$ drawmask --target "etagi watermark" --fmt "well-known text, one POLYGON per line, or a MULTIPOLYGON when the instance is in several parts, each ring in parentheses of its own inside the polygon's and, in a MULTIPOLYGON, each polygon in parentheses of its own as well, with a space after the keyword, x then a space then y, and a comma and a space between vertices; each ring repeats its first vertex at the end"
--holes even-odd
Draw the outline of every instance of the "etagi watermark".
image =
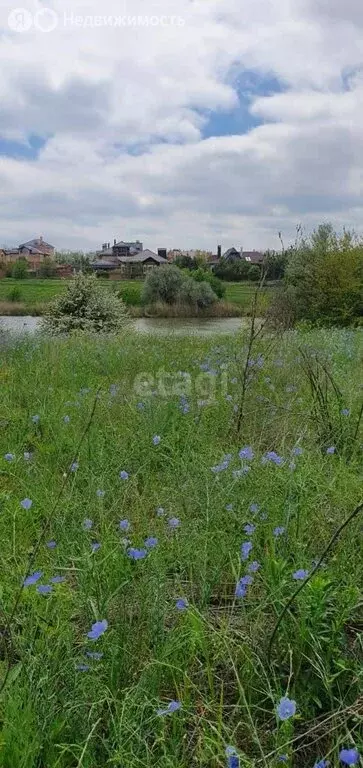
POLYGON ((98 28, 105 27, 116 28, 139 27, 161 27, 176 26, 181 27, 185 25, 185 18, 178 16, 170 15, 121 15, 117 16, 109 15, 77 15, 70 11, 66 11, 61 15, 50 8, 43 8, 33 13, 23 8, 16 8, 9 13, 8 20, 8 26, 13 31, 20 32, 27 32, 33 29, 44 32, 52 32, 58 27, 68 28, 72 27, 81 28, 98 28))

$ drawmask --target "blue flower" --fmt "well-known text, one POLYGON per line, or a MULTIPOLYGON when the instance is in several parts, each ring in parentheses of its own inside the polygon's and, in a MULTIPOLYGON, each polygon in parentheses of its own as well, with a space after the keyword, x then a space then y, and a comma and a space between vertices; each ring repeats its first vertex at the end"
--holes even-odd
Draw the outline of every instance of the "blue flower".
POLYGON ((239 598, 243 598, 246 596, 247 590, 247 585, 243 584, 241 579, 237 583, 235 590, 235 597, 239 598))
POLYGON ((335 446, 331 446, 327 448, 326 453, 326 454, 331 455, 333 455, 334 454, 336 450, 335 446))
POLYGON ((243 561, 247 560, 251 551, 253 547, 253 545, 251 541, 247 541, 242 543, 241 548, 241 558, 243 561))
POLYGON ((91 545, 91 549, 93 553, 97 551, 101 548, 101 544, 98 542, 92 542, 91 545))
POLYGON ((299 446, 295 446, 292 451, 293 455, 298 456, 302 455, 303 453, 303 449, 299 446))
POLYGON ((7 453, 4 455, 4 459, 9 462, 13 461, 15 459, 15 455, 11 453, 7 453))
POLYGON ((254 456, 254 454, 253 450, 251 446, 245 446, 239 451, 239 455, 240 459, 247 460, 253 460, 254 456))
POLYGON ((28 498, 24 498, 20 503, 23 508, 23 509, 28 510, 31 508, 33 501, 28 498))
POLYGON ((285 533, 285 529, 283 526, 279 526, 275 528, 274 527, 273 534, 276 538, 284 534, 285 533))
POLYGON ((155 446, 159 445, 161 441, 161 437, 159 435, 155 435, 152 439, 152 441, 155 446))
POLYGON ((280 720, 286 721, 290 718, 295 715, 296 711, 296 701, 292 700, 287 697, 282 697, 277 707, 277 714, 280 720))
POLYGON ((247 465, 238 470, 233 470, 233 474, 232 472, 234 478, 238 478, 243 476, 249 472, 251 468, 249 465, 247 465))
POLYGON ((248 571, 252 573, 257 572, 261 566, 261 565, 258 561, 254 561, 248 565, 248 571))
POLYGON ((324 759, 322 759, 315 763, 314 768, 328 768, 328 767, 330 764, 330 762, 324 759))
POLYGON ((96 492, 97 497, 99 498, 103 498, 105 495, 105 491, 103 490, 98 489, 96 492))
POLYGON ((27 452, 27 451, 23 454, 25 462, 26 461, 30 461, 32 459, 33 455, 31 452, 27 452))
POLYGON ((341 410, 341 414, 344 416, 349 416, 350 414, 350 409, 346 408, 344 408, 341 410))
POLYGON ((65 580, 65 576, 57 575, 50 579, 50 581, 51 583, 56 584, 63 583, 65 580))
POLYGON ((38 593, 43 594, 47 594, 51 593, 53 588, 52 587, 51 585, 39 585, 37 588, 38 593))
POLYGON ((277 761, 280 762, 284 763, 288 762, 288 755, 284 754, 278 756, 277 761))
POLYGON ((109 388, 109 392, 112 397, 115 397, 117 394, 119 387, 115 384, 111 384, 109 388))
POLYGON ((249 509, 252 513, 257 513, 259 511, 260 507, 258 503, 251 503, 249 509))
POLYGON ((171 529, 175 529, 179 527, 180 525, 180 519, 176 518, 177 517, 173 517, 168 519, 168 525, 171 529))
POLYGON ((346 765, 350 766, 358 764, 360 757, 359 752, 354 748, 349 749, 344 749, 340 751, 339 755, 340 761, 346 765))
POLYGON ((183 611, 187 609, 188 607, 188 602, 186 599, 180 598, 176 600, 176 609, 180 611, 183 611))
POLYGON ((244 532, 248 535, 252 535, 255 531, 256 530, 256 526, 252 524, 249 523, 244 526, 244 532))
POLYGON ((266 462, 271 462, 279 466, 283 465, 284 461, 284 458, 280 456, 274 451, 267 451, 262 458, 261 462, 264 464, 268 463, 266 462))
POLYGON ((165 515, 165 509, 162 507, 158 507, 156 511, 157 516, 160 517, 165 515))
POLYGON ((37 414, 32 416, 32 421, 34 424, 38 424, 40 420, 40 416, 37 414))
POLYGON ((83 663, 79 663, 77 664, 76 665, 76 670, 78 671, 85 672, 89 671, 90 668, 88 664, 83 663))
POLYGON ((128 480, 129 476, 128 472, 124 470, 122 470, 119 474, 120 479, 126 481, 124 480, 128 480))
POLYGON ((72 463, 70 468, 72 473, 77 471, 79 467, 79 463, 76 461, 72 463))
POLYGON ((158 709, 156 713, 160 716, 164 716, 173 713, 181 708, 181 702, 173 700, 171 701, 170 701, 166 709, 158 709))
POLYGON ((158 539, 155 537, 148 537, 144 542, 146 547, 151 549, 156 547, 158 543, 158 539))
POLYGON ((91 658, 94 660, 98 661, 102 659, 103 655, 103 653, 101 652, 96 652, 86 651, 86 653, 87 657, 91 658))
POLYGON ((140 410, 140 411, 145 409, 145 404, 143 402, 139 402, 137 405, 137 409, 140 410))
POLYGON ((55 549, 57 545, 55 540, 51 540, 45 545, 50 549, 55 549))
POLYGON ((69 415, 65 415, 63 418, 64 423, 68 424, 70 421, 70 417, 69 415))
POLYGON ((32 574, 26 577, 23 583, 24 587, 33 585, 43 576, 43 572, 41 571, 37 571, 32 574))
POLYGON ((144 559, 147 555, 148 553, 146 549, 143 549, 131 548, 129 549, 128 549, 127 553, 130 558, 134 560, 139 560, 144 559))
POLYGON ((239 768, 240 765, 239 758, 237 755, 229 755, 231 756, 227 757, 227 768, 239 768))
POLYGON ((293 578, 296 580, 304 580, 309 575, 309 571, 303 569, 299 569, 293 573, 293 578))
POLYGON ((225 506, 226 511, 233 511, 233 504, 231 503, 225 506))
POLYGON ((119 526, 120 530, 122 530, 126 532, 130 530, 130 523, 128 519, 124 519, 119 522, 119 526))
POLYGON ((93 522, 91 519, 85 518, 83 522, 83 528, 86 530, 90 530, 93 526, 93 522))
POLYGON ((92 626, 90 631, 87 633, 87 637, 92 640, 98 640, 100 636, 104 634, 108 627, 108 622, 105 618, 104 620, 95 622, 92 626))

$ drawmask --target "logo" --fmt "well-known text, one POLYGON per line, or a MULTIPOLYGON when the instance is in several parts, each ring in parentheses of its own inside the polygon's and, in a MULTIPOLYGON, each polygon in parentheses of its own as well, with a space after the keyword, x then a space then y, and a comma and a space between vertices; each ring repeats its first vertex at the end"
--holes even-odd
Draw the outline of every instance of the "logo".
POLYGON ((34 18, 34 26, 38 29, 43 32, 51 32, 57 27, 58 23, 58 16, 56 12, 52 9, 48 8, 43 8, 35 13, 34 18))
POLYGON ((10 12, 8 19, 8 25, 11 30, 18 32, 24 32, 29 31, 33 24, 33 18, 31 13, 27 9, 21 8, 17 8, 10 12))

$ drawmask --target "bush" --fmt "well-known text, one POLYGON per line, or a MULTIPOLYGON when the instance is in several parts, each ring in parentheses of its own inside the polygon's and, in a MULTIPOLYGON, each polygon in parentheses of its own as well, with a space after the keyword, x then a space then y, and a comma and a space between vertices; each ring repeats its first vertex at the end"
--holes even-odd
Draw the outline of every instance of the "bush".
POLYGON ((142 302, 141 290, 141 286, 137 284, 132 284, 127 283, 121 287, 121 288, 118 292, 118 296, 122 299, 127 306, 140 306, 142 302))
POLYGON ((127 311, 121 299, 103 288, 97 282, 95 275, 89 276, 80 273, 71 280, 66 293, 55 298, 42 322, 43 330, 54 335, 78 331, 93 332, 116 332, 125 325, 129 318, 127 311))
POLYGON ((53 262, 49 259, 45 259, 43 263, 40 265, 39 270, 39 277, 44 279, 49 278, 53 278, 56 274, 56 270, 55 263, 53 262))
POLYGON ((18 259, 12 267, 11 274, 14 279, 25 279, 28 274, 29 265, 26 259, 18 259))
POLYGON ((233 282, 237 282, 249 279, 248 276, 250 265, 247 261, 241 260, 233 262, 229 262, 223 259, 221 259, 214 269, 214 275, 222 280, 233 282))
POLYGON ((9 291, 6 296, 7 300, 11 302, 17 302, 21 301, 22 295, 22 293, 19 287, 15 286, 9 290, 9 291))
POLYGON ((191 276, 195 280, 199 282, 207 282, 211 287, 213 291, 220 300, 225 296, 226 288, 223 284, 221 280, 208 270, 205 270, 199 267, 196 271, 192 272, 191 276))
POLYGON ((250 265, 248 269, 248 280, 255 282, 259 281, 261 276, 261 270, 259 266, 257 265, 250 265))
POLYGON ((183 272, 178 267, 165 265, 154 270, 147 276, 144 286, 142 297, 144 303, 148 304, 163 303, 171 305, 180 304, 184 304, 193 307, 203 309, 209 306, 215 302, 217 297, 207 281, 199 282, 183 272))

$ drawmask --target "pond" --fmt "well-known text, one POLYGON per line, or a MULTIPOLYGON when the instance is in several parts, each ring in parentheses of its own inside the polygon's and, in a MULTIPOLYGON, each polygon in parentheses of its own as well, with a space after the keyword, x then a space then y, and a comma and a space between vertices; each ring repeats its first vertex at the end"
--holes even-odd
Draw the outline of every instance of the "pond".
MULTIPOLYGON (((133 321, 133 327, 140 333, 155 335, 163 335, 171 333, 178 335, 190 335, 194 334, 206 336, 223 333, 235 333, 239 331, 244 324, 246 327, 248 320, 239 318, 208 318, 204 319, 196 318, 139 318, 133 321)), ((29 316, 0 316, 0 330, 6 330, 15 332, 16 334, 33 333, 37 330, 42 318, 29 316)))

